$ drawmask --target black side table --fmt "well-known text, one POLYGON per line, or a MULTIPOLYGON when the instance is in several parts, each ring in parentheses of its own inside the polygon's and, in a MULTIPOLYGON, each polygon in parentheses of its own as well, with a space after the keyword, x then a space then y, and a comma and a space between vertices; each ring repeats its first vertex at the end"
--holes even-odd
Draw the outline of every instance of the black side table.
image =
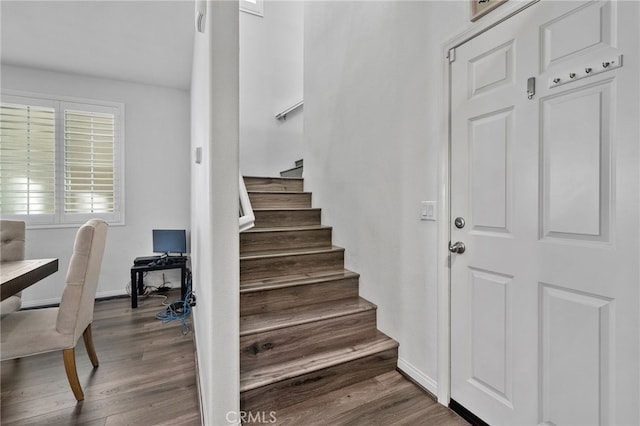
POLYGON ((174 269, 181 269, 181 299, 184 300, 187 291, 186 286, 188 267, 188 260, 181 261, 175 261, 169 264, 162 264, 158 265, 154 264, 140 265, 135 265, 131 267, 131 308, 137 308, 138 304, 138 295, 144 295, 144 289, 143 278, 145 272, 174 269))

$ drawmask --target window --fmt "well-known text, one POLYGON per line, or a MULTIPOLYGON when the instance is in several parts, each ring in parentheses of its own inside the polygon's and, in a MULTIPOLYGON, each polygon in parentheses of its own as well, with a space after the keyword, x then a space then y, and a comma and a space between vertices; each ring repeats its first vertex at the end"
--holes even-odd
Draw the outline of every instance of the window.
POLYGON ((96 101, 72 101, 67 99, 3 94, 0 104, 0 212, 4 218, 13 218, 25 220, 29 226, 48 226, 82 224, 90 217, 100 217, 112 223, 123 223, 123 186, 121 157, 123 140, 123 105, 96 101))

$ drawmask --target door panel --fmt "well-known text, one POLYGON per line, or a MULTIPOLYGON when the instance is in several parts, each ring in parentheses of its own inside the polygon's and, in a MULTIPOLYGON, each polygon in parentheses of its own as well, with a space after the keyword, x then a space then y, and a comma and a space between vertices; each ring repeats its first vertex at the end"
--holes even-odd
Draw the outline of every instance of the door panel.
POLYGON ((491 49, 478 55, 469 61, 470 83, 469 87, 470 91, 469 98, 489 92, 498 87, 513 85, 514 81, 513 39, 500 46, 491 49))
POLYGON ((611 424, 608 405, 612 395, 610 383, 612 376, 611 363, 613 312, 612 300, 598 295, 583 294, 569 289, 556 287, 541 283, 540 288, 540 300, 541 358, 540 363, 543 419, 556 425, 586 425, 611 424))
POLYGON ((542 1, 457 48, 455 61, 451 65, 451 242, 463 241, 467 251, 451 254, 451 398, 492 425, 556 425, 639 424, 639 331, 639 227, 638 82, 638 3, 634 2, 566 2, 542 1), (602 62, 624 54, 624 66, 608 71, 602 62), (535 76, 537 93, 531 100, 526 97, 527 79, 535 76), (467 223, 462 229, 453 225, 455 217, 463 217, 467 223), (582 77, 572 82, 572 72, 582 77), (597 71, 587 76, 586 67, 597 71), (551 83, 559 77, 564 84, 551 83))
POLYGON ((541 44, 540 48, 542 72, 551 66, 556 66, 560 63, 572 60, 577 56, 596 50, 608 47, 615 47, 614 41, 615 37, 615 26, 614 22, 615 16, 612 12, 613 2, 605 1, 594 4, 585 3, 583 6, 574 8, 540 25, 541 44))
POLYGON ((511 311, 510 293, 512 285, 513 277, 497 273, 470 268, 471 318, 471 346, 470 351, 472 366, 470 381, 472 384, 508 407, 512 408, 511 396, 512 392, 512 346, 510 325, 511 311), (487 364, 487 359, 496 360, 487 364))
POLYGON ((610 188, 611 158, 610 152, 612 99, 611 98, 611 79, 594 86, 590 85, 549 97, 541 101, 542 116, 540 127, 544 130, 541 136, 542 164, 542 182, 543 238, 565 238, 598 241, 608 241, 611 194, 610 188))
POLYGON ((492 112, 479 117, 474 117, 469 120, 470 166, 471 201, 473 222, 473 230, 493 232, 508 232, 508 220, 510 213, 510 180, 507 173, 509 162, 508 156, 509 146, 513 139, 512 132, 513 108, 492 112))

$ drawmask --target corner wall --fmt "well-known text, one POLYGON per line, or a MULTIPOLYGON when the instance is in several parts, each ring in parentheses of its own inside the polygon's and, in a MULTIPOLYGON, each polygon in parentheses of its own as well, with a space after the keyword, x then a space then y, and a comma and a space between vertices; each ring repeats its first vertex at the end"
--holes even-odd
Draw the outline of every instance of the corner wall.
POLYGON ((219 425, 238 424, 239 398, 239 304, 238 165, 239 88, 238 75, 238 1, 207 1, 205 33, 196 33, 195 38, 191 96, 191 186, 193 195, 191 201, 192 257, 193 286, 197 299, 197 304, 193 311, 194 331, 196 339, 199 386, 203 425, 219 425), (201 163, 197 165, 195 152, 198 147, 202 150, 201 163))
POLYGON ((437 222, 420 221, 421 200, 438 200, 438 157, 442 143, 444 82, 442 49, 445 41, 469 26, 468 2, 313 2, 305 3, 305 77, 304 81, 305 101, 305 186, 313 192, 314 205, 323 209, 322 223, 333 226, 335 244, 346 248, 346 267, 360 273, 361 295, 378 305, 378 323, 381 330, 400 342, 399 366, 432 392, 437 394, 437 222))
POLYGON ((303 19, 304 3, 300 1, 270 1, 264 1, 264 17, 240 12, 240 166, 243 175, 278 176, 279 172, 293 167, 295 161, 302 158, 303 144, 302 140, 303 110, 301 109, 289 114, 286 121, 274 119, 276 114, 300 101, 303 97, 303 19))

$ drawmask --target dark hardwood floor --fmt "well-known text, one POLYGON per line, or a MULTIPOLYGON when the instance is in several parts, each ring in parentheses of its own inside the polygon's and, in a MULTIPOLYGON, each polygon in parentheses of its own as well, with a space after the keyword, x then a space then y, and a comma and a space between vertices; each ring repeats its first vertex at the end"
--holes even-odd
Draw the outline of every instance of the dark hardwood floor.
POLYGON ((406 378, 395 369, 348 386, 342 387, 334 391, 306 398, 301 402, 283 408, 275 409, 263 406, 256 410, 250 410, 244 413, 243 425, 314 426, 467 426, 467 422, 448 408, 437 403, 434 398, 406 378))
MULTIPOLYGON (((76 402, 69 387, 64 370, 61 353, 55 352, 0 363, 0 425, 144 425, 200 425, 192 335, 182 336, 179 322, 164 324, 155 318, 155 314, 162 309, 161 298, 146 298, 139 301, 139 308, 132 312, 129 299, 116 299, 96 302, 93 329, 94 340, 100 364, 96 370, 92 369, 81 338, 76 351, 79 377, 85 393, 85 401, 76 402)), ((252 413, 268 424, 318 426, 363 425, 406 425, 459 426, 468 424, 445 407, 439 405, 429 396, 394 370, 367 380, 274 412, 275 424, 269 413, 252 413)), ((179 298, 176 292, 169 295, 170 302, 179 298)), ((244 424, 260 424, 258 420, 244 424)))
POLYGON ((260 424, 269 424, 272 419, 276 420, 275 424, 285 426, 414 426, 418 425, 431 426, 463 426, 469 424, 449 409, 437 403, 426 393, 396 371, 390 371, 367 380, 273 412, 247 414, 247 425, 260 424))
MULTIPOLYGON (((64 369, 61 351, 13 360, 4 361, 0 364, 1 380, 1 401, 0 424, 8 425, 200 425, 200 418, 196 382, 194 348, 191 333, 183 337, 179 321, 164 324, 155 318, 155 314, 163 309, 162 298, 151 297, 139 300, 139 308, 132 311, 129 299, 123 298, 96 302, 93 326, 93 337, 100 364, 96 370, 92 369, 81 338, 76 349, 78 375, 85 394, 85 400, 77 403, 68 384, 64 369)), ((179 291, 169 293, 169 301, 178 300, 179 291)))

